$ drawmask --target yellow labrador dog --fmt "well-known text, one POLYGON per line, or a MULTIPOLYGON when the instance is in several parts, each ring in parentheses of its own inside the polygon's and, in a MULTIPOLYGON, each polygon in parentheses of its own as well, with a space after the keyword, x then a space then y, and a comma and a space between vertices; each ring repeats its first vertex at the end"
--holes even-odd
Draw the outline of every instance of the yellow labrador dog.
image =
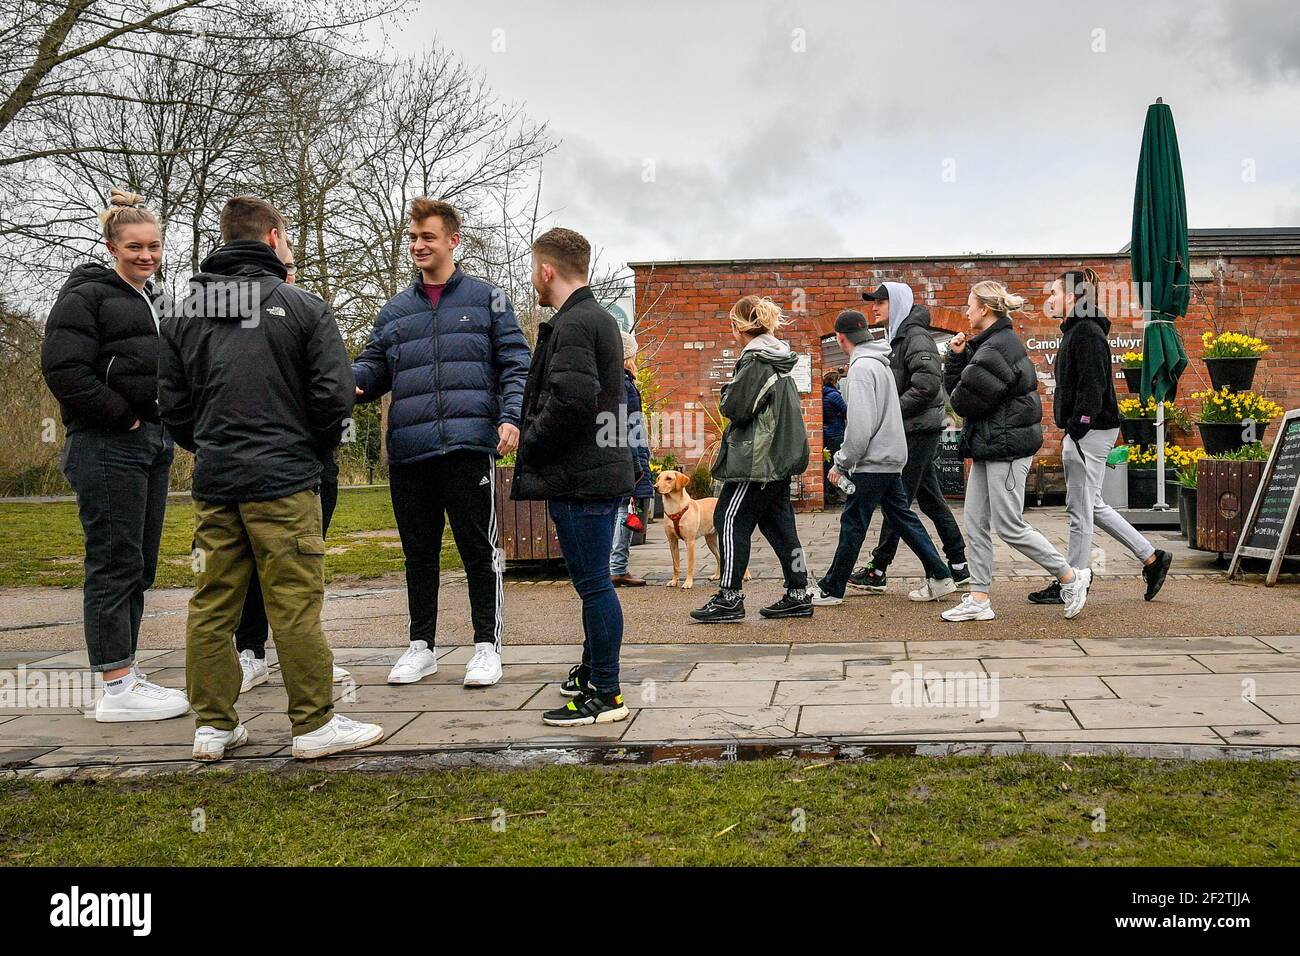
MULTIPOLYGON (((685 541, 687 553, 686 575, 680 586, 686 590, 693 587, 696 564, 696 540, 702 536, 715 559, 715 570, 709 580, 715 580, 719 578, 720 556, 713 518, 718 498, 711 497, 698 500, 692 499, 686 489, 691 479, 682 472, 667 470, 660 473, 654 485, 664 501, 664 527, 673 563, 673 577, 665 586, 675 587, 679 585, 680 573, 679 542, 685 541)), ((745 580, 751 579, 747 569, 744 576, 745 580)))

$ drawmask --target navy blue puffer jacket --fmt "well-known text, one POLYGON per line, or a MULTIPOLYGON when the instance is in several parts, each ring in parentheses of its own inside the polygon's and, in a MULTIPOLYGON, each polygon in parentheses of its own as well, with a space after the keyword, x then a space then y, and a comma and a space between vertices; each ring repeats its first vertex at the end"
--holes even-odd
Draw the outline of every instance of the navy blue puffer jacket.
POLYGON ((379 312, 369 342, 352 366, 361 393, 358 403, 373 401, 392 390, 393 396, 388 418, 387 450, 390 464, 408 464, 457 450, 496 452, 499 423, 520 424, 523 392, 530 365, 530 349, 508 299, 503 291, 456 268, 443 290, 437 309, 433 309, 420 280, 391 299, 379 312))

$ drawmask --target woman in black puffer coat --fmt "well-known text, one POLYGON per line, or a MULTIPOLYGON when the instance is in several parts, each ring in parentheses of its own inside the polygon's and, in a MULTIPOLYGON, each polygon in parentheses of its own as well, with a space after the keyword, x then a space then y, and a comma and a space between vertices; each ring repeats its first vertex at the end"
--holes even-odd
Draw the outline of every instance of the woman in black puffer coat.
POLYGON ((992 532, 1049 572, 1061 583, 1066 618, 1074 618, 1083 608, 1092 572, 1072 569, 1065 559, 1023 516, 1025 482, 1034 457, 1042 444, 1042 407, 1037 391, 1037 375, 1025 348, 1012 326, 1010 315, 1024 306, 1024 298, 1010 294, 1000 283, 985 281, 974 286, 968 300, 967 316, 974 337, 961 333, 952 340, 944 369, 945 384, 954 410, 964 419, 961 441, 962 456, 973 459, 964 500, 971 590, 962 603, 941 614, 948 621, 990 620, 995 617, 988 594, 993 572, 992 532))
POLYGON ((160 422, 157 399, 159 322, 152 279, 161 264, 162 240, 158 220, 137 195, 116 189, 100 220, 112 267, 93 262, 76 267, 60 292, 47 320, 41 358, 43 377, 60 405, 66 433, 60 467, 76 494, 85 545, 83 601, 85 637, 91 670, 102 674, 106 690, 95 706, 95 719, 102 722, 150 721, 180 716, 190 709, 185 695, 145 680, 134 663, 146 593, 156 573, 174 444, 160 422))

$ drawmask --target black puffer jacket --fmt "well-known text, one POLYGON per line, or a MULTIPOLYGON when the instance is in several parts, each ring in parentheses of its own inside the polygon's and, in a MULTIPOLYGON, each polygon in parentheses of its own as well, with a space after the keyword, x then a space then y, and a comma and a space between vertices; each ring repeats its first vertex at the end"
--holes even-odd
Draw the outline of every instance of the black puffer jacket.
POLYGON ((943 375, 938 350, 931 333, 931 316, 927 306, 916 304, 898 328, 891 343, 890 363, 900 397, 900 405, 906 434, 938 432, 943 429, 945 417, 945 401, 943 389, 943 375))
POLYGON ((575 290, 551 320, 541 325, 523 398, 523 421, 511 493, 512 499, 537 500, 565 499, 600 500, 631 496, 634 486, 633 460, 620 410, 625 401, 623 346, 616 321, 596 300, 588 287, 575 290))
POLYGON ((162 418, 177 443, 196 454, 192 496, 199 501, 222 503, 275 500, 320 484, 323 457, 340 442, 342 428, 353 407, 355 383, 349 358, 331 311, 321 299, 285 282, 286 270, 271 248, 260 241, 238 241, 226 244, 204 260, 191 285, 193 292, 163 324, 159 379, 162 418))
POLYGON ((158 332, 150 298, 122 279, 115 270, 93 262, 76 267, 62 288, 46 322, 40 360, 45 381, 59 403, 67 431, 94 428, 126 432, 136 420, 158 422, 157 386, 158 332))
POLYGON ((1062 337, 1056 360, 1056 387, 1054 397, 1053 412, 1056 425, 1077 441, 1082 438, 1092 429, 1104 430, 1118 428, 1120 424, 1111 352, 1108 337, 1110 322, 1103 314, 1079 315, 1077 310, 1061 324, 1062 337))
POLYGON ((1042 407, 1037 391, 1037 375, 1025 348, 1009 319, 1004 317, 972 339, 961 353, 950 352, 945 363, 944 380, 954 409, 964 420, 960 444, 961 455, 976 461, 1010 461, 1034 455, 1042 445, 1042 407))

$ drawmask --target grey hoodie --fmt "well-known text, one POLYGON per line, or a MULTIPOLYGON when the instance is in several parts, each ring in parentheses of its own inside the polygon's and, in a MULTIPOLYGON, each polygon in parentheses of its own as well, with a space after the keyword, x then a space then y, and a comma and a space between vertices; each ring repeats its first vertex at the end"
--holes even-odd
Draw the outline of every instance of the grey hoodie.
POLYGON ((851 354, 847 377, 841 386, 848 408, 847 422, 842 446, 834 457, 834 466, 842 473, 900 473, 907 461, 907 445, 896 384, 890 366, 890 345, 882 339, 857 344, 851 354))

